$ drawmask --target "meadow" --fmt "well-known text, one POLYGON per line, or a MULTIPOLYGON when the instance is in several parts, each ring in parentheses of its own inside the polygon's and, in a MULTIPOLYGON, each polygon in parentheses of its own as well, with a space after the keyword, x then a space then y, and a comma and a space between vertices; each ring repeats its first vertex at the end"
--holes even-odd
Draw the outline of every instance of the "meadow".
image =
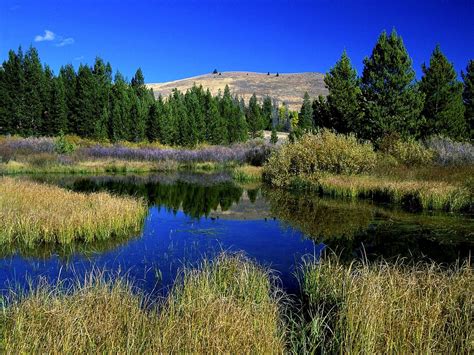
POLYGON ((230 146, 212 146, 202 145, 193 149, 179 148, 144 142, 140 143, 120 142, 114 144, 83 139, 75 136, 45 137, 34 137, 24 138, 14 137, 0 137, 0 174, 62 173, 71 174, 128 173, 139 173, 183 170, 206 171, 215 170, 232 169, 237 166, 249 165, 260 166, 264 163, 274 147, 262 140, 256 140, 245 143, 237 143, 230 146))

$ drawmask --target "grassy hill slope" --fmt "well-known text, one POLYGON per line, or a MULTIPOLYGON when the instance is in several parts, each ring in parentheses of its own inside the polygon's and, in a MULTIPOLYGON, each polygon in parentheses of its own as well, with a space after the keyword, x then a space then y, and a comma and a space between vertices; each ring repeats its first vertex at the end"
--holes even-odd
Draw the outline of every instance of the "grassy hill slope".
POLYGON ((326 95, 327 91, 324 85, 324 74, 310 72, 306 73, 281 74, 277 77, 274 73, 269 75, 263 73, 245 72, 223 72, 220 74, 209 74, 163 83, 151 83, 146 85, 153 89, 156 96, 161 95, 164 97, 168 96, 175 87, 183 92, 190 88, 193 84, 202 85, 205 89, 209 88, 212 94, 217 94, 219 90, 223 91, 226 85, 228 85, 232 93, 244 98, 247 103, 252 94, 255 92, 260 99, 267 95, 277 100, 279 103, 286 102, 292 110, 296 110, 300 108, 303 96, 306 90, 313 99, 319 95, 326 95))

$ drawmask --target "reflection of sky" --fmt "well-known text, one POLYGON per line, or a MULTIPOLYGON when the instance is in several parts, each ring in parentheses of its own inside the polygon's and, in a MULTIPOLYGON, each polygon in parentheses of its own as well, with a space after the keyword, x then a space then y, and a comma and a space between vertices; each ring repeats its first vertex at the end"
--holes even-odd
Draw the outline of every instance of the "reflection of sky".
POLYGON ((150 213, 145 223, 142 238, 134 239, 112 250, 86 258, 77 254, 65 261, 55 256, 46 259, 24 258, 16 255, 0 259, 0 287, 4 290, 8 287, 25 286, 29 279, 34 281, 43 276, 51 280, 63 279, 82 274, 94 267, 114 272, 125 272, 133 278, 139 286, 151 292, 159 280, 158 288, 162 289, 171 286, 179 269, 184 265, 194 264, 207 255, 212 255, 221 251, 244 251, 246 255, 264 265, 270 266, 281 280, 285 288, 291 292, 296 292, 298 287, 294 274, 296 266, 300 264, 301 257, 306 254, 318 254, 323 247, 303 237, 302 233, 273 220, 261 220, 243 221, 216 219, 191 219, 182 212, 175 214, 155 207, 150 209, 150 213))

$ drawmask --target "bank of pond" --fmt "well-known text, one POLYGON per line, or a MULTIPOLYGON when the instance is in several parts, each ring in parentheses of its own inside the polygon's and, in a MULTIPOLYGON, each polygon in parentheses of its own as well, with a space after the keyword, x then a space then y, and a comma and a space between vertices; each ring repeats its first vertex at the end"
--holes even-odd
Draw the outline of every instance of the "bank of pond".
POLYGON ((326 197, 314 192, 270 188, 251 179, 237 183, 233 170, 212 173, 180 171, 156 174, 78 176, 52 174, 0 177, 0 214, 4 222, 0 231, 0 285, 2 298, 1 349, 8 352, 187 352, 317 352, 322 351, 419 352, 468 353, 472 351, 473 287, 471 260, 474 224, 470 213, 412 212, 392 204, 326 197))

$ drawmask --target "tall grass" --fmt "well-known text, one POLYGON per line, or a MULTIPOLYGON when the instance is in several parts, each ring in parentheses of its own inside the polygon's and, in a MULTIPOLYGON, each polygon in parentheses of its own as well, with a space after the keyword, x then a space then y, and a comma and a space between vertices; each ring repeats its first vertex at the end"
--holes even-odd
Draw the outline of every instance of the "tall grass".
POLYGON ((355 262, 349 265, 344 265, 337 260, 329 258, 319 262, 308 262, 303 267, 302 290, 308 314, 307 322, 310 326, 300 327, 302 335, 293 337, 295 348, 320 349, 331 352, 352 353, 425 353, 466 354, 473 352, 474 340, 474 277, 470 265, 457 266, 447 269, 437 264, 422 264, 414 265, 406 264, 401 261, 391 264, 383 261, 373 264, 355 262))
POLYGON ((0 243, 19 243, 29 245, 33 245, 40 242, 68 244, 76 240, 89 241, 109 239, 111 236, 128 234, 140 230, 144 218, 147 211, 146 206, 142 201, 130 198, 112 196, 106 193, 88 194, 72 192, 58 187, 50 186, 27 181, 20 181, 10 178, 0 178, 0 218, 2 225, 0 232, 0 243))
POLYGON ((234 168, 232 172, 232 177, 234 180, 242 183, 257 182, 261 181, 262 177, 262 169, 263 168, 255 166, 246 165, 242 166, 239 166, 234 168))
POLYGON ((124 277, 113 281, 96 272, 66 289, 61 285, 42 284, 23 297, 17 298, 4 311, 2 334, 4 350, 9 353, 203 353, 258 353, 283 352, 284 342, 277 296, 271 292, 271 282, 267 272, 240 256, 229 256, 222 255, 213 263, 205 262, 196 270, 186 269, 175 287, 164 301, 155 303, 139 292, 124 277))
POLYGON ((337 197, 352 198, 369 198, 375 200, 401 204, 411 209, 436 209, 450 211, 455 211, 472 209, 473 201, 473 196, 469 188, 462 185, 449 183, 440 181, 398 180, 387 177, 378 177, 363 175, 350 176, 342 175, 326 175, 319 176, 315 179, 309 179, 320 191, 321 193, 337 197))

